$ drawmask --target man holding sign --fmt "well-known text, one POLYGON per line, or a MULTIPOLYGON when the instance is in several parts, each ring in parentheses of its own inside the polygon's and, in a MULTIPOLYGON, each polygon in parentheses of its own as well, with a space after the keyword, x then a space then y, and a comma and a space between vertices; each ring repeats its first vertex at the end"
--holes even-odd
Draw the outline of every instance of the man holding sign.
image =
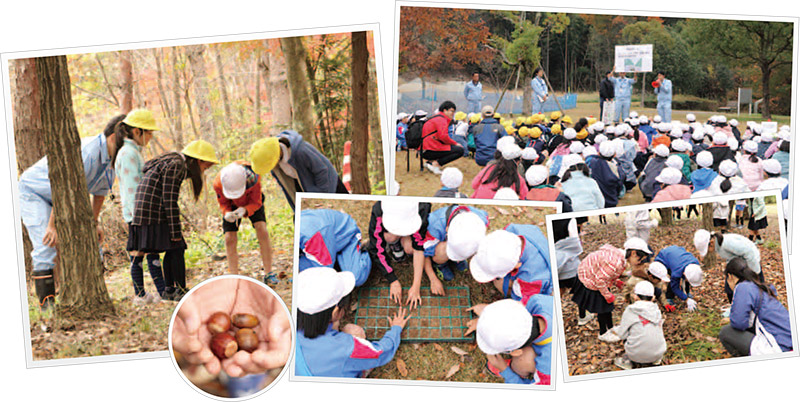
POLYGON ((672 82, 665 77, 665 73, 662 71, 658 73, 656 81, 653 81, 652 85, 655 89, 655 93, 657 97, 657 114, 661 117, 662 121, 668 122, 672 121, 671 116, 672 88, 672 82))
POLYGON ((621 123, 629 116, 631 101, 631 95, 633 86, 636 82, 636 78, 626 78, 626 71, 619 71, 617 77, 610 77, 614 84, 615 109, 614 122, 617 123, 621 123))

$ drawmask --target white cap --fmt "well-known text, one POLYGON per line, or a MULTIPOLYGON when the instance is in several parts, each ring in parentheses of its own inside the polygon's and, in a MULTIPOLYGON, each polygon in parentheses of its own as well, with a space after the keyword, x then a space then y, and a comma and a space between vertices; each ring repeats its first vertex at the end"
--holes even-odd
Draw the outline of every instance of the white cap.
POLYGON ((711 121, 713 123, 717 123, 718 121, 718 115, 713 115, 709 117, 709 121, 711 121))
POLYGON ((419 203, 415 201, 411 201, 398 197, 393 197, 381 201, 382 219, 383 225, 388 232, 398 236, 408 236, 416 232, 421 228, 422 220, 419 214, 419 203))
POLYGON ((246 169, 241 165, 237 163, 231 163, 223 168, 220 172, 220 179, 222 186, 223 195, 230 200, 236 200, 243 196, 246 190, 246 184, 247 176, 246 169))
POLYGON ((684 272, 685 277, 692 287, 698 287, 702 284, 703 278, 703 273, 701 267, 697 264, 690 264, 685 267, 684 272))
POLYGON ((562 157, 562 169, 565 171, 571 167, 578 164, 584 163, 583 158, 578 154, 570 154, 562 157))
MULTIPOLYGON (((790 131, 790 126, 788 125, 781 125, 779 129, 779 131, 790 131)), ((734 120, 732 120, 731 123, 732 124, 734 120)))
POLYGON ((442 170, 441 178, 441 182, 444 186, 448 188, 453 189, 460 187, 463 181, 463 174, 458 168, 452 167, 448 167, 442 170))
POLYGON ((708 168, 712 166, 713 164, 713 154, 712 154, 708 151, 701 151, 698 155, 697 153, 696 161, 699 167, 708 168))
POLYGON ((678 184, 681 181, 682 175, 681 171, 674 168, 668 167, 663 169, 659 175, 657 176, 655 180, 660 183, 668 185, 678 184))
POLYGON ((753 125, 752 130, 757 134, 761 134, 762 130, 762 129, 761 125, 756 123, 756 124, 753 125))
POLYGON ((687 121, 692 122, 696 121, 696 118, 694 114, 690 113, 686 115, 686 117, 687 121))
POLYGON ((774 159, 766 159, 761 162, 762 169, 766 172, 770 174, 781 174, 781 166, 780 162, 774 159))
POLYGON ((715 134, 716 130, 716 128, 715 127, 711 125, 705 124, 703 127, 705 134, 712 136, 715 134))
POLYGON ((636 111, 632 111, 629 113, 629 117, 632 118, 637 118, 639 116, 637 112, 636 111))
POLYGON ((549 169, 542 165, 533 165, 529 167, 525 174, 526 182, 531 186, 536 186, 541 184, 545 182, 549 176, 549 169))
POLYGON ((615 155, 616 153, 616 146, 610 141, 605 141, 600 144, 599 149, 599 153, 604 157, 611 157, 615 155))
POLYGON ((538 154, 534 148, 532 147, 527 147, 522 150, 521 154, 521 158, 525 160, 535 160, 538 158, 538 154))
POLYGON ((649 121, 647 117, 643 115, 639 117, 638 121, 640 125, 643 124, 647 124, 649 121))
POLYGON ((704 229, 700 229, 695 232, 693 242, 695 247, 698 251, 701 257, 705 257, 708 251, 709 242, 711 238, 710 232, 704 229))
POLYGON ((519 200, 519 195, 514 190, 509 187, 502 187, 495 192, 493 199, 500 200, 519 200))
POLYGON ((486 283, 498 278, 503 277, 513 270, 519 262, 522 251, 523 245, 522 239, 517 235, 505 230, 497 230, 485 236, 481 241, 476 253, 470 262, 470 271, 474 279, 481 283, 486 283))
POLYGON ((427 116, 428 113, 425 111, 420 109, 415 112, 414 115, 418 117, 423 117, 427 116))
POLYGON ((654 152, 657 156, 663 157, 667 157, 668 156, 670 152, 668 147, 664 144, 660 144, 655 147, 654 152))
POLYGON ((681 123, 680 126, 681 130, 684 132, 688 132, 691 126, 689 124, 685 123, 681 123))
POLYGON ((583 151, 582 154, 582 155, 584 159, 589 156, 592 155, 597 155, 597 149, 593 146, 586 146, 583 151))
POLYGON ((759 135, 755 135, 751 137, 752 140, 757 143, 757 144, 761 142, 761 136, 759 135))
POLYGON ((516 159, 520 157, 522 153, 522 149, 518 145, 514 144, 506 144, 501 150, 502 157, 507 160, 512 160, 516 159))
POLYGON ((673 138, 682 138, 683 133, 680 127, 675 127, 670 131, 669 136, 673 138))
POLYGON ((514 145, 516 146, 515 138, 512 136, 507 135, 502 137, 497 140, 496 145, 496 149, 502 152, 505 147, 510 145, 514 145))
POLYGON ((791 141, 791 132, 788 130, 780 130, 778 133, 779 138, 783 141, 787 141, 787 142, 791 141))
POLYGON ((727 134, 721 131, 718 131, 713 134, 713 143, 716 145, 722 145, 727 144, 728 137, 727 134))
POLYGON ((577 141, 573 141, 570 145, 569 150, 571 154, 579 154, 583 151, 584 147, 584 146, 581 142, 577 141))
POLYGON ((596 133, 600 133, 604 131, 604 125, 602 121, 598 121, 591 125, 594 132, 596 133))
POLYGON ((472 256, 477 251, 479 243, 486 233, 486 224, 475 212, 464 212, 455 216, 451 221, 447 231, 447 242, 446 249, 447 257, 453 261, 462 261, 472 256))
POLYGON ((644 280, 637 283, 634 288, 634 292, 636 295, 648 297, 654 297, 654 288, 653 284, 646 280, 644 280))
POLYGON ((663 127, 663 132, 672 132, 670 131, 674 128, 673 127, 672 123, 668 122, 664 122, 659 125, 663 127))
POLYGON ((682 152, 691 150, 691 145, 687 142, 682 139, 676 139, 671 142, 671 146, 674 150, 678 152, 682 152))
POLYGON ((630 122, 628 123, 632 126, 638 126, 640 123, 640 119, 638 118, 631 118, 630 122))
POLYGON ((607 141, 609 139, 603 134, 597 134, 594 139, 594 143, 596 144, 600 144, 603 142, 607 141))
POLYGON ((735 151, 737 150, 739 146, 739 142, 734 138, 736 137, 729 137, 728 140, 728 144, 729 148, 733 151, 735 151))
POLYGON ((631 237, 625 241, 624 246, 625 251, 630 250, 639 250, 652 255, 653 251, 649 247, 646 241, 638 237, 631 237))
POLYGON ((680 156, 676 155, 672 155, 667 158, 666 162, 666 166, 676 169, 680 170, 683 168, 684 162, 682 158, 680 156))
POLYGON ((571 140, 576 138, 577 133, 574 128, 571 127, 564 129, 563 134, 564 138, 568 140, 571 140))
POLYGON ((618 136, 622 136, 626 134, 628 130, 628 128, 627 124, 621 124, 615 127, 615 135, 618 136))
POLYGON ((717 122, 723 124, 727 122, 727 120, 726 116, 722 115, 719 115, 718 118, 717 122))
POLYGON ((739 122, 735 119, 731 119, 729 122, 729 125, 733 127, 737 127, 739 122))
POLYGON ((738 167, 737 163, 729 159, 727 159, 722 161, 719 165, 719 174, 725 177, 733 177, 738 171, 738 167))
POLYGON ((616 129, 615 126, 611 125, 610 125, 606 127, 605 128, 604 132, 607 134, 614 134, 616 129))
POLYGON ((302 312, 308 314, 315 314, 328 309, 338 304, 341 299, 352 291, 355 285, 355 277, 352 272, 345 271, 339 272, 329 267, 316 267, 306 269, 300 272, 294 279, 297 289, 297 309, 302 312))
POLYGON ((662 120, 660 116, 661 115, 655 115, 653 118, 653 122, 658 123, 660 123, 662 120))
POLYGON ((754 141, 750 140, 748 140, 743 143, 742 148, 745 151, 749 153, 753 153, 753 154, 757 153, 758 148, 758 144, 754 141))
POLYGON ((747 127, 751 129, 757 124, 755 121, 747 121, 746 124, 747 127))
POLYGON ((400 112, 402 113, 398 113, 396 120, 401 120, 409 116, 410 115, 404 112, 400 112))
POLYGON ((477 344, 481 351, 487 354, 492 355, 509 352, 522 348, 530 337, 533 323, 533 317, 522 303, 511 299, 504 299, 490 304, 484 308, 477 322, 476 337, 477 344))
POLYGON ((773 142, 775 137, 773 133, 771 132, 763 132, 761 136, 761 142, 773 142))
POLYGON ((648 272, 653 275, 660 279, 661 281, 666 282, 670 282, 671 279, 666 267, 662 263, 658 262, 652 262, 648 267, 648 272))

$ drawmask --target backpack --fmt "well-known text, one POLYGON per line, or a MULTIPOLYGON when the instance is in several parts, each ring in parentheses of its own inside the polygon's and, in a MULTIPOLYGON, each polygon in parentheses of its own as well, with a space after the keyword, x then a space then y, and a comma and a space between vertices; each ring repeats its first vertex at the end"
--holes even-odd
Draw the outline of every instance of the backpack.
POLYGON ((422 145, 425 138, 433 134, 435 132, 428 133, 423 136, 423 127, 426 122, 438 117, 444 117, 442 114, 438 114, 433 116, 428 119, 422 120, 418 120, 412 123, 408 128, 406 132, 406 144, 409 149, 419 149, 422 145))

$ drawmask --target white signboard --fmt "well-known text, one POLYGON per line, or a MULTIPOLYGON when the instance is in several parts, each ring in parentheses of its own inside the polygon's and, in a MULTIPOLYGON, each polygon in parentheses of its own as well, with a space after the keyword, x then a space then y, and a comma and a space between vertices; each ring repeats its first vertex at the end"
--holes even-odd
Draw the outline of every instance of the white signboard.
POLYGON ((773 121, 774 122, 763 122, 761 123, 762 135, 768 133, 774 134, 778 132, 778 123, 773 121))
POLYGON ((615 46, 615 71, 620 72, 649 72, 653 71, 652 66, 653 44, 645 45, 627 45, 615 46))

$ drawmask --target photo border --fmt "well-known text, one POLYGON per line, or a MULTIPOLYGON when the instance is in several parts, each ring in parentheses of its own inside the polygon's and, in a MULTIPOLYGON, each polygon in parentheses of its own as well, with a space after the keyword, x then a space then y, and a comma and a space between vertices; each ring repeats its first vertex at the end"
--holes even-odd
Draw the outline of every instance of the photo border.
MULTIPOLYGON (((371 23, 336 25, 269 31, 141 41, 72 46, 57 48, 6 52, 0 53, 0 82, 5 100, 6 138, 8 149, 9 176, 11 187, 11 203, 14 221, 14 236, 16 248, 16 263, 18 270, 18 289, 20 289, 21 311, 26 364, 26 368, 48 367, 81 364, 169 357, 169 350, 43 360, 33 360, 30 332, 30 321, 28 299, 28 289, 25 276, 25 258, 22 243, 22 230, 19 194, 17 183, 17 156, 14 135, 9 63, 11 60, 59 55, 67 55, 193 45, 283 38, 287 37, 367 31, 373 33, 373 44, 376 69, 376 81, 379 105, 375 110, 384 115, 387 109, 387 99, 385 95, 385 76, 379 22, 371 23)), ((384 118, 379 118, 382 138, 386 138, 391 131, 384 118)), ((388 194, 389 165, 384 164, 384 180, 388 194)), ((383 145, 384 161, 386 161, 386 144, 383 145)))
MULTIPOLYGON (((293 244, 293 277, 297 276, 298 272, 299 250, 298 246, 300 235, 299 231, 302 201, 308 199, 344 200, 361 201, 380 201, 400 198, 408 201, 480 206, 533 207, 556 208, 557 213, 561 211, 562 203, 553 201, 495 200, 460 198, 401 196, 375 195, 356 195, 317 193, 297 193, 295 208, 295 236, 293 244)), ((556 360, 555 353, 551 353, 551 385, 536 385, 450 381, 440 381, 405 379, 346 378, 333 377, 299 376, 295 375, 295 362, 292 358, 288 381, 296 382, 329 383, 389 385, 477 388, 515 389, 537 391, 555 391, 557 369, 555 368, 556 360)), ((296 321, 296 307, 297 284, 293 281, 292 296, 292 318, 296 321)), ((559 341, 560 334, 553 333, 552 351, 556 352, 555 344, 559 341)), ((551 261, 555 254, 551 254, 551 261)))
MULTIPOLYGON (((607 9, 576 7, 538 6, 505 4, 465 3, 401 0, 395 0, 394 53, 392 76, 392 102, 390 106, 389 135, 384 142, 384 147, 390 154, 389 164, 390 174, 387 178, 387 194, 395 194, 400 190, 393 187, 396 181, 395 162, 396 154, 392 146, 396 137, 392 134, 396 129, 395 118, 397 114, 399 67, 400 7, 420 7, 520 11, 532 12, 536 11, 557 12, 571 14, 586 14, 669 17, 673 18, 785 22, 793 24, 793 44, 790 122, 792 137, 790 152, 789 200, 792 204, 795 196, 795 182, 800 179, 795 177, 797 142, 796 134, 800 132, 797 128, 798 119, 797 102, 799 77, 800 47, 800 17, 791 16, 757 15, 714 13, 699 13, 688 11, 670 11, 619 9, 611 8, 607 9)), ((787 237, 788 251, 791 255, 792 245, 793 225, 789 225, 787 237)), ((790 207, 788 216, 790 221, 793 213, 790 207)))
MULTIPOLYGON (((650 203, 597 210, 572 212, 546 216, 546 223, 548 230, 548 243, 551 255, 555 256, 555 245, 552 233, 552 222, 555 220, 630 212, 635 211, 706 204, 713 202, 727 201, 759 197, 775 196, 781 245, 782 262, 786 284, 787 308, 789 312, 793 347, 793 351, 770 355, 736 357, 706 361, 682 363, 663 366, 648 367, 635 369, 578 375, 569 375, 566 342, 561 342, 559 350, 561 358, 559 364, 562 369, 562 377, 565 383, 616 377, 645 374, 749 362, 796 357, 800 356, 798 348, 798 336, 795 317, 794 298, 789 263, 783 212, 780 190, 767 190, 718 196, 654 203, 650 203)), ((559 339, 566 339, 560 288, 555 287, 554 291, 555 303, 557 311, 556 328, 559 333, 559 339)), ((554 256, 551 261, 551 270, 555 278, 558 276, 558 266, 554 256)))

